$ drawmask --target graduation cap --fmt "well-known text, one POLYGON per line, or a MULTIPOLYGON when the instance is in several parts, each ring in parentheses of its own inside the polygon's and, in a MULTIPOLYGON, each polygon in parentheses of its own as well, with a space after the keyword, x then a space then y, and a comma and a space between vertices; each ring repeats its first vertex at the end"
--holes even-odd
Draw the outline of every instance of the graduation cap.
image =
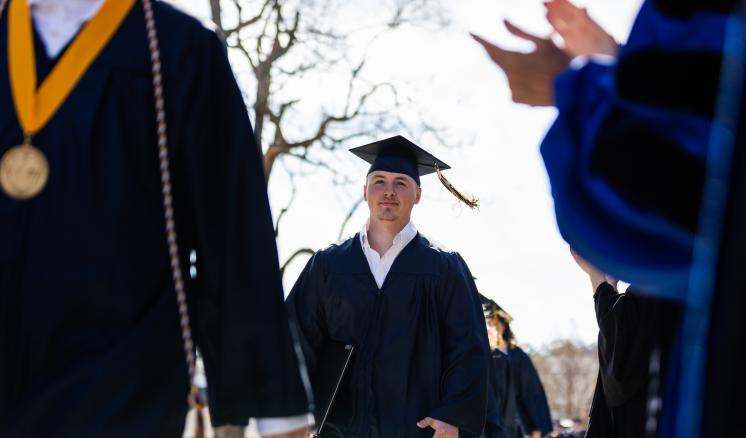
POLYGON ((500 306, 494 301, 488 298, 480 293, 479 296, 482 306, 485 318, 491 318, 497 316, 501 318, 506 324, 510 324, 513 320, 513 317, 509 314, 500 306))
POLYGON ((457 198, 472 209, 478 207, 478 202, 476 198, 466 196, 459 191, 442 175, 441 171, 451 167, 447 164, 401 135, 392 137, 350 149, 353 154, 371 164, 368 174, 378 170, 405 174, 411 177, 420 186, 420 177, 432 173, 437 173, 440 182, 457 198))

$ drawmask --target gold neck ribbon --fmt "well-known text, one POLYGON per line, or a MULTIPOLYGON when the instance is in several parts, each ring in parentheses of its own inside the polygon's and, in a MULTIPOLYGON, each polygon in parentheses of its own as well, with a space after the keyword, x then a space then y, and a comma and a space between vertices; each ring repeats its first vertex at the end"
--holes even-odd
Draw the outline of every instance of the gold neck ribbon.
POLYGON ((35 134, 44 127, 73 89, 93 61, 111 38, 134 4, 135 0, 106 0, 98 12, 85 26, 41 85, 37 91, 37 83, 33 36, 30 11, 26 0, 10 0, 8 15, 8 63, 11 88, 17 116, 25 135, 28 137, 35 134))

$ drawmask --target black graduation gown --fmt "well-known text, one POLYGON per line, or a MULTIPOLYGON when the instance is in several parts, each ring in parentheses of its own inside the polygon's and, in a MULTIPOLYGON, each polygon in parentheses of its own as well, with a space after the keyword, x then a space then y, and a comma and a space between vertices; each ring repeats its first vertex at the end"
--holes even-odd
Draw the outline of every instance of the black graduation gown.
POLYGON ((490 364, 489 393, 487 413, 484 436, 486 438, 514 438, 520 429, 517 420, 516 389, 514 371, 508 354, 498 349, 492 351, 490 364))
POLYGON ((651 352, 658 347, 661 353, 661 366, 660 383, 665 381, 668 361, 679 315, 679 307, 674 303, 642 296, 632 290, 621 294, 607 283, 602 283, 594 295, 597 319, 599 326, 598 346, 599 356, 599 375, 593 399, 587 438, 638 438, 646 436, 647 404, 649 393, 651 352))
POLYGON ((509 349, 509 355, 511 362, 516 390, 516 402, 517 412, 520 428, 511 436, 521 437, 538 430, 544 435, 549 434, 553 429, 550 412, 544 389, 537 372, 529 356, 520 348, 516 346, 509 349))
MULTIPOLYGON (((326 393, 336 382, 336 373, 322 368, 339 361, 330 356, 330 344, 352 344, 357 348, 330 415, 331 429, 338 428, 344 437, 368 437, 372 433, 382 437, 423 437, 432 435, 432 429, 420 430, 415 423, 428 416, 458 426, 462 436, 480 436, 485 418, 489 353, 486 330, 476 289, 467 266, 458 254, 438 247, 419 234, 399 253, 380 291, 375 281, 363 252, 358 235, 319 252, 310 259, 288 297, 287 304, 292 317, 300 328, 303 348, 311 375, 315 394, 326 393)), ((317 406, 317 413, 325 409, 317 406)))
MULTIPOLYGON (((187 405, 188 382, 165 236, 149 57, 142 6, 139 1, 50 122, 33 140, 49 159, 51 172, 47 187, 34 200, 18 202, 0 192, 0 437, 181 437, 187 405)), ((194 336, 204 358, 213 423, 245 424, 249 417, 300 415, 308 409, 287 324, 272 225, 260 157, 243 101, 220 40, 197 21, 161 2, 154 5, 162 58, 176 218, 184 273, 189 273, 188 253, 196 250, 196 279, 186 278, 194 336)), ((0 20, 0 154, 24 139, 12 104, 7 71, 7 18, 0 20)), ((51 66, 37 37, 37 67, 42 78, 51 66)))

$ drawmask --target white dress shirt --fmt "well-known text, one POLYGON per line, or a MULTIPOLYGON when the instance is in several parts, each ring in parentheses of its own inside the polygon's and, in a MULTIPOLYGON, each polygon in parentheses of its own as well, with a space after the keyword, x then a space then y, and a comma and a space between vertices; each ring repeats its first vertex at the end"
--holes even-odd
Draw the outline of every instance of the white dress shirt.
MULTIPOLYGON (((76 35, 83 24, 89 21, 98 11, 103 4, 104 0, 27 0, 36 29, 44 44, 47 54, 52 58, 56 58, 60 53, 76 35)), ((312 425, 314 421, 311 413, 292 417, 274 418, 265 418, 257 419, 257 428, 260 435, 278 434, 295 430, 312 425)))
POLYGON ((403 249, 411 242, 418 232, 413 222, 410 222, 394 237, 392 245, 382 257, 369 244, 367 234, 371 223, 367 220, 360 234, 361 245, 371 271, 380 290, 394 262, 403 249))
POLYGON ((47 54, 51 58, 56 58, 77 33, 81 26, 92 18, 101 7, 104 0, 27 0, 37 30, 44 44, 47 54))

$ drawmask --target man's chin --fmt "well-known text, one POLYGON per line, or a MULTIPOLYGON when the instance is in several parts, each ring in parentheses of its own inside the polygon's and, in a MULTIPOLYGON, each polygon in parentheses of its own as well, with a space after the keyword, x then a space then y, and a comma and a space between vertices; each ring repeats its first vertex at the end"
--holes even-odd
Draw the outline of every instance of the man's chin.
POLYGON ((382 213, 378 213, 377 217, 379 221, 393 222, 398 220, 399 219, 396 215, 386 212, 382 213))

